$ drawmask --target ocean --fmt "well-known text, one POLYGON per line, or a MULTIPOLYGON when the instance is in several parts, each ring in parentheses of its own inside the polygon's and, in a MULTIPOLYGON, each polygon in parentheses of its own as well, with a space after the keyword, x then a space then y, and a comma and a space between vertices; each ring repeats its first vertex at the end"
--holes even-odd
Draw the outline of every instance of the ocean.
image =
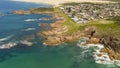
POLYGON ((0 0, 0 68, 119 68, 117 65, 113 64, 99 64, 95 63, 95 61, 93 57, 93 52, 95 52, 95 48, 93 47, 92 47, 85 49, 78 46, 77 45, 78 41, 69 43, 63 43, 58 46, 52 47, 48 47, 42 44, 42 41, 36 36, 36 32, 43 28, 37 25, 39 24, 42 23, 49 23, 47 24, 54 22, 54 20, 41 20, 39 19, 46 18, 50 18, 52 17, 46 14, 37 14, 19 15, 15 15, 11 13, 11 12, 15 10, 26 9, 41 7, 50 7, 50 5, 42 4, 31 3, 21 2, 15 2, 8 0, 0 0), (32 46, 27 46, 24 44, 18 44, 22 41, 26 41, 26 40, 33 44, 32 46), (16 45, 16 46, 8 48, 2 48, 1 46, 10 44, 11 46, 11 43, 15 43, 16 45), (31 20, 32 21, 27 21, 27 20, 31 20))

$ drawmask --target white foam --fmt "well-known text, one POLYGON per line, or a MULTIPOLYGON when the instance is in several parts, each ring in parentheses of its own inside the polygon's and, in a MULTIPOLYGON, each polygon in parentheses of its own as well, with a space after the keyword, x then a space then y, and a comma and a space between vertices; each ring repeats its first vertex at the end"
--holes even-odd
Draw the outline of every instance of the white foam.
POLYGON ((23 21, 29 22, 36 21, 38 19, 27 19, 23 21))
POLYGON ((16 43, 10 42, 11 43, 4 44, 0 46, 0 49, 8 49, 17 45, 16 43))
POLYGON ((96 50, 96 53, 95 51, 93 56, 94 58, 96 63, 101 64, 106 64, 112 66, 116 65, 119 66, 120 66, 120 60, 111 60, 107 53, 100 52, 100 48, 99 50, 96 50), (101 56, 98 56, 98 54, 101 54, 101 56))
POLYGON ((22 42, 20 43, 30 46, 34 43, 24 40, 23 40, 19 42, 22 42))
POLYGON ((113 60, 112 62, 119 66, 120 66, 120 60, 113 60))
POLYGON ((1 38, 0 41, 1 42, 9 39, 14 36, 12 35, 6 37, 5 38, 1 38))
POLYGON ((48 18, 41 18, 37 19, 27 19, 23 21, 30 22, 42 20, 51 20, 48 18))
POLYGON ((25 29, 25 31, 28 31, 35 30, 35 28, 29 28, 25 29))
POLYGON ((80 53, 84 54, 90 50, 86 50, 80 53))
MULTIPOLYGON (((80 39, 80 40, 77 45, 82 48, 87 49, 91 47, 96 47, 98 48, 94 50, 96 51, 92 53, 95 54, 93 56, 96 63, 101 64, 105 64, 112 65, 116 64, 116 65, 120 66, 120 61, 118 60, 111 60, 107 53, 103 52, 100 52, 101 49, 104 48, 104 45, 98 44, 88 44, 84 46, 82 45, 87 42, 85 41, 83 41, 81 42, 82 39, 85 39, 84 38, 80 39)), ((82 53, 86 52, 86 50, 82 52, 82 53)))
POLYGON ((87 47, 82 45, 85 44, 88 39, 89 38, 83 37, 81 39, 80 37, 79 43, 78 41, 77 46, 84 48, 85 48, 87 47))

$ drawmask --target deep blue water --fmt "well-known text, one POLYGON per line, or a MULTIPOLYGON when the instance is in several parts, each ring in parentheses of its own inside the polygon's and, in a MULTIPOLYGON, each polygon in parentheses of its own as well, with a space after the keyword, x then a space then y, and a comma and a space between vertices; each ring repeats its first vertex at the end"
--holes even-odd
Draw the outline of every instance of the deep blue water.
POLYGON ((44 23, 51 23, 47 21, 35 21, 31 23, 27 23, 23 20, 27 19, 31 19, 34 18, 35 19, 44 17, 47 18, 45 17, 49 18, 50 16, 44 14, 42 15, 30 14, 32 15, 15 15, 10 13, 14 10, 27 9, 41 7, 50 7, 48 5, 40 4, 27 3, 21 2, 15 2, 4 0, 2 1, 0 1, 0 14, 2 14, 5 16, 0 16, 0 38, 2 35, 1 34, 5 35, 5 33, 13 33, 14 34, 14 31, 18 31, 19 32, 21 30, 30 27, 28 28, 37 27, 38 26, 37 22, 38 23, 44 22, 42 23, 46 22, 44 23), (11 32, 12 30, 13 32, 11 32))
POLYGON ((0 39, 6 38, 8 39, 4 41, 0 41, 0 46, 11 42, 17 42, 21 40, 29 40, 26 38, 31 38, 32 36, 32 40, 30 40, 33 44, 34 45, 30 47, 25 45, 19 44, 16 46, 12 48, 8 49, 0 49, 0 68, 118 68, 117 66, 109 65, 96 64, 92 56, 94 54, 91 52, 95 51, 91 48, 88 52, 83 53, 85 50, 77 46, 76 47, 77 42, 67 43, 65 43, 55 47, 47 47, 44 45, 43 45, 41 40, 36 35, 36 30, 37 32, 40 28, 41 29, 38 25, 38 24, 43 23, 52 23, 53 21, 54 20, 49 20, 47 21, 43 20, 39 20, 31 22, 27 22, 23 20, 30 19, 48 18, 52 17, 50 16, 45 14, 41 14, 37 15, 38 14, 20 15, 15 15, 10 13, 14 10, 27 9, 41 7, 50 7, 49 5, 41 4, 28 3, 20 2, 14 2, 6 0, 0 0, 0 14, 4 14, 0 16, 0 39), (35 28, 35 30, 27 31, 24 30, 28 28, 35 28))

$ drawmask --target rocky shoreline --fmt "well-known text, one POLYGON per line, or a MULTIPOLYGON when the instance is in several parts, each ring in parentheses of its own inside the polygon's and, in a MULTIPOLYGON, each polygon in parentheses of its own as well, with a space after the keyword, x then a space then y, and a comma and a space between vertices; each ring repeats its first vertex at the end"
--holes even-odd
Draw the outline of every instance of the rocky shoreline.
POLYGON ((104 48, 103 48, 99 51, 107 53, 109 56, 111 60, 120 60, 119 55, 120 57, 120 49, 119 51, 120 46, 118 45, 120 45, 120 41, 119 39, 114 37, 115 36, 109 36, 105 35, 107 36, 102 35, 104 36, 100 35, 99 36, 95 33, 97 32, 96 27, 92 26, 91 27, 87 27, 82 31, 78 31, 70 35, 66 33, 68 30, 68 26, 66 26, 62 24, 65 20, 65 18, 60 15, 58 15, 60 14, 52 11, 50 12, 34 12, 30 10, 26 11, 24 10, 20 10, 18 11, 14 11, 13 14, 29 14, 33 13, 35 14, 39 14, 43 13, 53 15, 51 16, 57 20, 53 23, 49 24, 39 24, 39 26, 44 27, 48 27, 48 25, 51 29, 40 32, 42 31, 38 31, 37 33, 37 36, 40 37, 40 36, 44 37, 43 43, 48 46, 57 46, 59 44, 66 42, 71 42, 76 41, 83 37, 87 37, 88 39, 88 41, 83 45, 91 44, 89 43, 99 44, 103 44, 104 46, 104 48))
MULTIPOLYGON (((71 35, 66 35, 65 32, 67 31, 67 27, 63 26, 57 26, 55 25, 60 25, 60 23, 58 24, 56 20, 56 22, 49 25, 53 28, 52 29, 47 31, 43 31, 41 34, 45 37, 44 44, 48 46, 57 46, 59 44, 66 42, 72 42, 78 40, 83 37, 84 37, 88 38, 87 42, 82 45, 86 45, 85 46, 88 44, 102 44, 104 47, 100 49, 100 52, 103 53, 107 53, 111 61, 112 60, 120 60, 120 52, 119 48, 120 42, 119 38, 117 38, 113 36, 109 35, 111 36, 105 35, 107 36, 97 35, 96 32, 96 28, 94 26, 88 27, 87 27, 81 32, 77 32, 71 35)), ((101 55, 103 54, 99 55, 99 56, 103 56, 101 55)), ((61 22, 62 24, 62 21, 61 22)))
POLYGON ((104 35, 100 38, 100 43, 103 44, 105 48, 101 49, 101 52, 107 52, 111 60, 117 59, 115 60, 120 60, 120 49, 119 51, 120 47, 120 39, 113 36, 106 35, 108 36, 104 35))
POLYGON ((95 31, 95 27, 89 27, 85 29, 85 30, 81 32, 79 31, 74 33, 70 35, 66 33, 68 31, 68 27, 64 25, 61 24, 65 21, 63 17, 62 17, 57 14, 55 14, 55 18, 58 20, 56 22, 52 23, 49 25, 52 29, 46 31, 38 32, 37 34, 38 36, 42 35, 45 39, 44 40, 44 44, 48 46, 55 46, 62 43, 67 42, 71 42, 79 40, 81 37, 86 37, 91 38, 90 41, 96 43, 98 43, 98 39, 96 38, 92 38, 93 35, 95 31))
POLYGON ((52 8, 31 8, 33 9, 23 10, 17 10, 10 12, 13 14, 21 15, 28 14, 49 14, 49 15, 53 14, 54 9, 52 8))
MULTIPOLYGON (((53 23, 52 22, 49 26, 53 29, 49 30, 40 32, 40 34, 38 31, 38 35, 41 35, 45 37, 44 44, 46 44, 48 46, 54 46, 63 42, 71 42, 75 40, 78 40, 80 37, 81 35, 82 37, 82 33, 77 35, 77 33, 76 33, 72 35, 67 35, 66 32, 68 31, 68 27, 61 24, 64 22, 64 18, 60 16, 57 14, 55 14, 55 19, 56 17, 57 21, 53 23)), ((84 34, 83 33, 83 35, 84 35, 84 34)))

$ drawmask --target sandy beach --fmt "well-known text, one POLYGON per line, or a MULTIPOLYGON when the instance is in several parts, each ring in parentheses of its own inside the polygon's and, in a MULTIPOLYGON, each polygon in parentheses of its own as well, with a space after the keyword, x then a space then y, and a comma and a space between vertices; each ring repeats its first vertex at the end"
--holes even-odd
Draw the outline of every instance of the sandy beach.
POLYGON ((97 0, 14 0, 12 1, 17 1, 28 2, 41 3, 48 4, 56 6, 59 6, 59 4, 73 2, 78 2, 76 3, 81 2, 91 2, 104 3, 109 3, 110 1, 97 0))

